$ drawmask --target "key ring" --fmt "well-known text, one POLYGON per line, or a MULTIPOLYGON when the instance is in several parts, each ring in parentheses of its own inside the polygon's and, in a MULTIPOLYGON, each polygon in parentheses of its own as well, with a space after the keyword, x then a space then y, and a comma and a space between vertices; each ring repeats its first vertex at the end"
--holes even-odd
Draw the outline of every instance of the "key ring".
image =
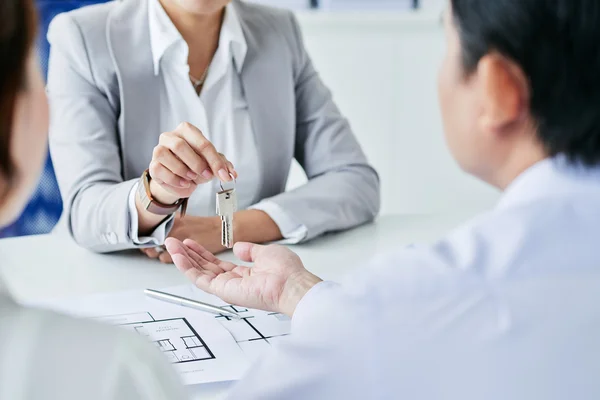
MULTIPOLYGON (((236 179, 233 174, 229 173, 229 174, 233 180, 233 190, 237 189, 236 188, 236 179)), ((223 183, 220 179, 219 182, 219 183, 221 190, 221 191, 225 191, 224 186, 223 188, 223 183)))

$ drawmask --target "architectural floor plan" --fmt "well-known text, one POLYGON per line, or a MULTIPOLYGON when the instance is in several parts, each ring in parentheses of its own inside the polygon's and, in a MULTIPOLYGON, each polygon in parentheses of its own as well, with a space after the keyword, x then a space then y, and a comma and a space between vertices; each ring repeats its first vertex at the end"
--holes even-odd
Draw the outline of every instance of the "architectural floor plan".
POLYGON ((199 334, 195 331, 186 318, 176 318, 156 320, 149 312, 127 314, 100 318, 100 320, 121 326, 138 334, 145 337, 156 345, 167 357, 173 364, 207 360, 214 359, 215 356, 199 334))
POLYGON ((141 291, 135 291, 93 295, 75 299, 57 299, 46 303, 45 307, 76 316, 90 318, 100 322, 115 325, 145 339, 161 351, 179 373, 184 383, 193 384, 237 380, 244 374, 249 366, 249 357, 223 325, 210 314, 149 298, 141 291))
POLYGON ((93 295, 75 299, 58 299, 46 302, 44 307, 76 316, 90 318, 113 325, 117 325, 147 339, 163 353, 179 373, 186 384, 194 384, 235 380, 240 378, 250 366, 250 362, 258 358, 279 341, 284 341, 291 331, 291 320, 285 315, 240 307, 231 305, 190 285, 160 289, 166 292, 220 306, 239 314, 241 319, 231 319, 221 315, 217 316, 197 310, 149 298, 141 291, 133 291, 93 295))
POLYGON ((229 304, 220 299, 215 296, 208 294, 198 289, 192 285, 184 285, 164 289, 164 291, 203 302, 219 306, 239 314, 242 319, 240 320, 230 318, 223 315, 211 317, 218 322, 230 333, 244 353, 252 361, 277 342, 285 340, 291 331, 291 319, 282 314, 251 309, 229 304))
POLYGON ((215 317, 232 335, 240 347, 251 359, 258 356, 271 345, 282 339, 286 336, 290 334, 291 326, 291 321, 287 316, 277 313, 272 313, 230 305, 222 306, 239 314, 243 320, 234 320, 225 316, 219 316, 215 317))

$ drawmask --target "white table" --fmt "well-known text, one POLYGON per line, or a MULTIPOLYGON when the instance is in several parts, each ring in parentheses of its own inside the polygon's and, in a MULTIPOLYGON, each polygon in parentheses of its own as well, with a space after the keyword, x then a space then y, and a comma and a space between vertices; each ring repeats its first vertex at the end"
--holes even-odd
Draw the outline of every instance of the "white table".
MULTIPOLYGON (((0 240, 0 273, 17 299, 24 301, 37 301, 49 298, 78 296, 101 292, 110 292, 154 287, 158 288, 188 283, 175 267, 147 259, 136 251, 112 255, 98 255, 78 247, 69 239, 56 235, 43 235, 24 238, 0 240)), ((363 266, 375 254, 391 250, 403 245, 418 242, 429 242, 436 239, 468 217, 469 213, 462 212, 449 215, 391 216, 381 217, 376 223, 363 226, 348 232, 322 237, 307 244, 291 247, 300 255, 308 269, 325 279, 338 279, 353 268, 363 266)), ((190 387, 193 398, 221 398, 230 386, 230 382, 190 387)), ((225 253, 222 258, 234 259, 232 253, 225 253)))

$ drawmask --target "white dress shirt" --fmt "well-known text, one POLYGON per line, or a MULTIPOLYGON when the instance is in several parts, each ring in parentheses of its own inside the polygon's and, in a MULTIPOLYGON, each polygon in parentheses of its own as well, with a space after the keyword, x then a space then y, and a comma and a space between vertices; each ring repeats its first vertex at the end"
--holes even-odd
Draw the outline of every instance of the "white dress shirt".
POLYGON ((44 399, 77 400, 142 400, 185 399, 186 394, 179 379, 162 354, 154 347, 137 336, 118 328, 89 321, 75 319, 51 312, 22 307, 14 302, 0 280, 0 400, 40 400, 44 399))
POLYGON ((466 223, 432 246, 413 246, 378 258, 369 266, 364 266, 341 286, 326 281, 314 287, 298 305, 292 320, 292 335, 256 365, 231 395, 232 399, 493 399, 503 400, 600 399, 600 167, 588 169, 568 165, 562 156, 535 164, 511 184, 495 209, 466 223))
MULTIPOLYGON (((220 33, 218 48, 210 65, 206 81, 199 97, 190 82, 188 59, 189 48, 158 0, 149 0, 150 39, 155 73, 162 78, 160 93, 160 132, 173 131, 182 122, 188 122, 199 128, 221 153, 225 154, 234 165, 239 174, 236 186, 239 209, 253 208, 265 211, 279 227, 287 243, 298 243, 308 234, 306 227, 296 222, 277 205, 269 201, 261 202, 258 193, 260 180, 259 155, 247 103, 243 92, 240 76, 247 50, 247 44, 235 9, 232 4, 227 5, 220 33)), ((197 216, 215 216, 215 195, 220 189, 216 179, 209 183, 199 186, 189 200, 187 213, 197 216)), ((138 222, 135 200, 137 184, 129 195, 130 235, 135 244, 158 245, 163 243, 172 224, 172 218, 167 219, 148 237, 138 237, 138 222)))

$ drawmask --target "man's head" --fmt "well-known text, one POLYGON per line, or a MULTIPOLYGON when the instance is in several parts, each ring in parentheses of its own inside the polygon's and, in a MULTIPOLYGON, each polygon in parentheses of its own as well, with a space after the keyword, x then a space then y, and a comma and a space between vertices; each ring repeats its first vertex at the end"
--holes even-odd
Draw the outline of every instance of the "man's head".
POLYGON ((540 159, 562 153, 574 161, 590 165, 600 165, 600 2, 596 0, 451 0, 445 23, 448 49, 440 74, 439 85, 440 99, 447 141, 451 151, 463 169, 490 183, 503 188, 519 173, 540 159))

